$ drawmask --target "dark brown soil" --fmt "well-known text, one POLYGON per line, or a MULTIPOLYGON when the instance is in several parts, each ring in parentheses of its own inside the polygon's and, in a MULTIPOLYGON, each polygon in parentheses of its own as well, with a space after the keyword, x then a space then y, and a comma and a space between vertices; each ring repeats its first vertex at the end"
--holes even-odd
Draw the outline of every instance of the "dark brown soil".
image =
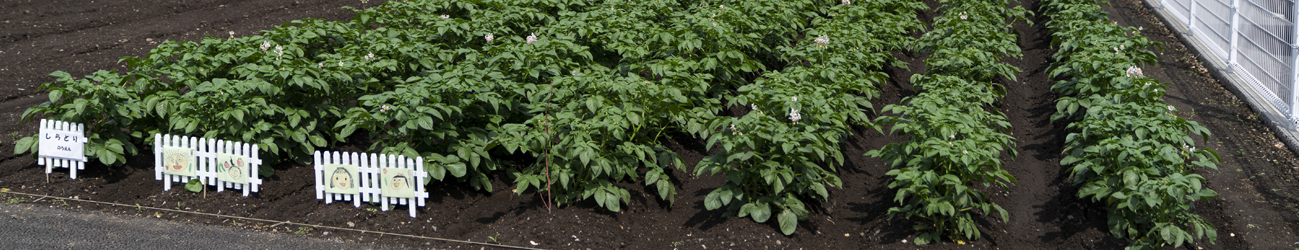
MULTIPOLYGON (((887 165, 862 153, 906 138, 883 135, 870 128, 854 128, 855 135, 844 146, 849 163, 838 171, 845 187, 833 190, 829 200, 813 205, 813 213, 794 236, 784 236, 772 225, 753 223, 749 218, 723 218, 720 211, 705 211, 702 202, 708 191, 723 184, 723 176, 692 176, 688 171, 674 170, 680 193, 671 207, 638 183, 624 183, 636 197, 624 212, 612 213, 588 203, 546 211, 535 194, 513 195, 504 174, 494 179, 495 191, 480 192, 454 182, 430 184, 430 201, 414 220, 402 212, 378 212, 373 205, 326 204, 314 199, 313 182, 309 167, 281 163, 275 176, 266 180, 261 192, 245 198, 233 192, 197 194, 178 189, 162 192, 162 182, 153 180, 152 157, 134 157, 126 167, 111 168, 91 163, 78 180, 69 180, 64 169, 47 177, 29 155, 13 155, 13 133, 26 136, 36 132, 36 125, 17 122, 23 111, 46 100, 45 94, 33 92, 51 71, 61 70, 80 76, 98 69, 122 69, 118 57, 140 55, 162 40, 196 40, 204 36, 248 35, 291 20, 312 17, 338 21, 350 18, 352 12, 338 8, 345 5, 360 7, 360 0, 305 1, 301 0, 112 1, 102 0, 93 2, 9 1, 0 4, 0 141, 0 187, 21 192, 313 224, 483 242, 498 241, 503 244, 568 249, 722 249, 969 249, 1117 249, 1128 243, 1109 236, 1103 205, 1074 197, 1077 190, 1058 161, 1066 132, 1063 123, 1049 123, 1055 96, 1046 77, 1053 50, 1042 16, 1034 19, 1035 26, 1016 23, 1025 57, 1006 60, 1024 71, 1016 81, 1004 81, 1009 96, 998 106, 1011 120, 1019 154, 1004 167, 1020 180, 1006 190, 986 188, 1011 215, 1007 224, 992 216, 980 222, 985 237, 980 241, 917 246, 906 243, 917 234, 906 220, 886 217, 895 191, 888 189, 887 165)), ((1209 219, 1220 230, 1217 244, 1199 243, 1187 249, 1278 249, 1295 247, 1299 209, 1294 194, 1299 188, 1296 154, 1279 145, 1263 121, 1213 76, 1199 72, 1191 54, 1136 0, 1119 0, 1109 10, 1120 24, 1147 27, 1147 35, 1166 44, 1160 64, 1146 67, 1147 75, 1171 83, 1166 99, 1187 117, 1207 126, 1215 135, 1205 145, 1223 155, 1220 171, 1199 171, 1209 179, 1208 186, 1222 194, 1222 199, 1200 203, 1198 213, 1209 219)), ((897 56, 910 63, 911 69, 889 69, 894 80, 880 84, 884 95, 874 102, 878 108, 914 94, 906 78, 923 71, 922 55, 897 52, 897 56)), ((315 230, 308 235, 352 241, 439 248, 480 248, 475 246, 366 234, 315 230)), ((136 209, 70 202, 68 206, 121 214, 231 225, 225 218, 182 214, 141 212, 136 209)), ((699 140, 679 136, 668 143, 693 167, 707 151, 699 140)), ((288 233, 286 229, 241 222, 239 227, 288 233)), ((1024 1, 1025 8, 1036 10, 1037 1, 1024 1)))

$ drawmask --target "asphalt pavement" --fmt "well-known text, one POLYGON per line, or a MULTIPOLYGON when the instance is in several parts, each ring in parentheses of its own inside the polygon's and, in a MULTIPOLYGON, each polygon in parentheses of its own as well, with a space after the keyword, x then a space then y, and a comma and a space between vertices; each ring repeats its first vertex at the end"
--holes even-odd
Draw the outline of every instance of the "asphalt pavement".
POLYGON ((404 249, 371 244, 364 244, 276 233, 251 231, 218 226, 110 214, 94 211, 78 211, 55 207, 27 204, 0 205, 0 249, 195 249, 404 249))

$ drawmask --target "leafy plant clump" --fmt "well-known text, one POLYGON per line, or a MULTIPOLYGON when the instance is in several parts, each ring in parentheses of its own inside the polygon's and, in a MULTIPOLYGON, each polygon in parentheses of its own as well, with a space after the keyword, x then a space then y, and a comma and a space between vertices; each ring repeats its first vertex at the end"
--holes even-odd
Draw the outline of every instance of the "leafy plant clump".
POLYGON ((898 114, 876 118, 876 123, 892 124, 891 133, 910 136, 909 141, 886 145, 881 149, 868 152, 868 156, 881 158, 896 168, 885 173, 896 178, 888 186, 897 190, 895 200, 901 206, 889 208, 889 216, 918 217, 924 221, 914 227, 925 232, 914 240, 918 245, 939 241, 945 236, 953 240, 974 240, 981 237, 973 219, 976 211, 986 215, 997 213, 1005 220, 1009 219, 1005 210, 990 201, 988 195, 971 186, 978 184, 1004 186, 1017 180, 1001 167, 1001 156, 1003 152, 1015 157, 1013 138, 1005 132, 1011 127, 1004 114, 991 105, 1005 96, 1004 87, 995 82, 998 76, 1015 81, 1019 69, 1001 61, 1005 56, 1021 57, 1017 35, 1010 32, 1011 24, 1007 21, 1024 20, 1030 13, 1021 7, 1008 8, 1009 0, 987 1, 942 1, 941 14, 933 20, 933 30, 924 35, 918 43, 918 49, 932 55, 925 61, 929 72, 912 76, 911 80, 920 94, 904 99, 902 105, 889 105, 882 110, 898 114))
POLYGON ((1168 245, 1179 247, 1198 238, 1208 238, 1211 243, 1216 239, 1216 230, 1201 216, 1191 213, 1196 208, 1195 201, 1215 198, 1218 193, 1203 187, 1204 177, 1191 172, 1198 167, 1215 168, 1220 156, 1212 149, 1196 147, 1190 134, 1198 134, 1206 141, 1211 133, 1198 123, 1178 117, 1178 111, 1162 99, 1167 83, 1145 77, 1140 67, 1157 63, 1156 54, 1146 48, 1162 46, 1141 35, 1141 28, 1125 27, 1109 22, 1108 13, 1101 10, 1101 2, 1089 0, 1043 0, 1042 11, 1053 19, 1047 25, 1054 33, 1053 43, 1060 48, 1053 57, 1056 61, 1051 67, 1051 77, 1059 79, 1051 88, 1062 96, 1057 100, 1057 111, 1052 120, 1071 120, 1061 165, 1071 165, 1071 178, 1082 185, 1077 196, 1082 197, 1107 204, 1109 230, 1115 237, 1133 239, 1127 249, 1161 249, 1168 245))
MULTIPOLYGON (((925 27, 915 17, 915 12, 928 8, 917 1, 892 1, 882 0, 829 6, 791 2, 779 7, 795 8, 786 12, 814 11, 821 14, 810 18, 812 25, 800 32, 805 38, 792 45, 775 47, 790 65, 783 69, 764 72, 752 83, 740 86, 736 95, 727 97, 727 106, 747 107, 747 113, 737 117, 718 116, 710 121, 707 128, 723 128, 708 135, 707 147, 720 146, 721 153, 708 156, 695 168, 696 175, 706 172, 726 174, 727 180, 723 186, 710 192, 705 199, 705 207, 711 210, 726 206, 726 216, 750 217, 759 224, 775 217, 783 234, 793 234, 799 220, 805 220, 809 212, 803 202, 804 198, 829 199, 828 187, 842 187, 842 182, 834 173, 844 162, 841 143, 851 134, 849 124, 873 126, 865 111, 872 110, 870 100, 880 95, 876 83, 886 81, 888 76, 879 70, 891 64, 903 66, 888 53, 910 47, 915 40, 908 35, 925 27)), ((764 8, 761 4, 740 3, 735 8, 742 13, 764 8)), ((755 21, 770 18, 757 15, 755 21)))
MULTIPOLYGON (((914 12, 927 7, 915 0, 878 0, 854 4, 825 1, 747 1, 739 3, 698 1, 612 1, 608 2, 505 0, 484 2, 394 1, 368 9, 353 9, 357 15, 349 21, 299 20, 251 36, 209 37, 197 42, 164 42, 144 56, 122 58, 130 66, 125 71, 99 71, 82 79, 60 72, 40 89, 50 92, 50 102, 28 109, 23 116, 27 123, 41 115, 88 125, 90 157, 108 165, 124 165, 126 157, 152 145, 153 134, 163 133, 248 142, 258 145, 268 162, 293 161, 306 164, 315 149, 345 143, 370 144, 368 151, 424 158, 431 180, 465 182, 479 190, 493 190, 489 175, 503 171, 513 178, 517 193, 536 192, 563 205, 592 200, 605 209, 618 211, 631 202, 631 193, 618 183, 640 181, 670 205, 677 193, 671 167, 685 170, 684 162, 664 144, 669 140, 706 138, 724 150, 696 166, 695 172, 726 173, 732 181, 710 194, 710 210, 726 205, 731 212, 763 222, 775 214, 788 235, 807 214, 802 198, 827 198, 828 188, 842 185, 833 172, 843 161, 840 144, 848 135, 848 124, 872 124, 865 113, 886 76, 879 68, 899 64, 888 52, 911 47, 910 32, 924 29, 914 12), (755 111, 740 117, 718 116, 730 106, 749 106, 755 111)), ((26 137, 15 153, 35 151, 35 137, 26 137)))

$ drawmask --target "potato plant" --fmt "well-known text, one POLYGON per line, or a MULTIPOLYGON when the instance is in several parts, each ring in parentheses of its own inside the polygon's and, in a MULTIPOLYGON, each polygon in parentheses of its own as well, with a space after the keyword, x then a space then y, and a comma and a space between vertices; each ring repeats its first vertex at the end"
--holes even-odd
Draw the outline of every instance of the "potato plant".
POLYGON ((1005 133, 1011 128, 1005 116, 991 105, 1005 96, 1004 87, 996 82, 998 76, 1014 81, 1020 69, 1001 61, 1005 56, 1017 57, 1021 55, 1016 34, 1010 32, 1012 22, 1032 14, 1020 7, 1008 8, 1009 0, 987 1, 942 1, 938 16, 933 20, 933 30, 925 34, 918 43, 918 49, 931 55, 925 62, 929 71, 911 77, 911 81, 920 94, 903 99, 903 104, 886 106, 883 110, 897 115, 880 117, 875 121, 882 124, 892 124, 891 133, 910 136, 909 141, 886 145, 881 149, 868 152, 868 156, 881 158, 894 168, 885 174, 895 177, 888 187, 898 190, 894 199, 900 206, 889 208, 889 216, 918 217, 923 221, 914 228, 926 231, 914 240, 918 245, 939 241, 944 237, 954 240, 976 240, 981 234, 975 223, 975 211, 985 215, 998 214, 1004 221, 1009 219, 1006 211, 990 201, 988 195, 972 186, 976 184, 1005 186, 1017 180, 1001 167, 1003 151, 1011 157, 1016 155, 1013 137, 1005 133))
MULTIPOLYGON (((880 94, 875 84, 886 81, 885 66, 905 66, 889 53, 915 47, 912 33, 926 29, 915 15, 928 7, 916 0, 828 1, 627 1, 502 0, 496 1, 393 1, 373 8, 355 9, 356 17, 347 21, 299 20, 251 36, 209 37, 197 42, 165 42, 143 56, 123 58, 127 71, 100 71, 83 79, 56 72, 54 81, 43 85, 51 100, 24 113, 25 121, 44 115, 89 125, 91 157, 111 166, 153 144, 151 134, 166 133, 256 143, 268 162, 293 161, 306 164, 315 149, 345 143, 368 144, 366 151, 424 157, 431 180, 464 182, 490 192, 493 173, 512 179, 516 193, 536 192, 565 205, 589 200, 609 211, 622 211, 633 193, 619 184, 640 181, 670 205, 677 193, 671 167, 698 173, 727 174, 727 183, 709 193, 705 206, 764 223, 774 216, 783 233, 792 234, 809 212, 805 203, 828 198, 832 187, 843 185, 835 173, 843 163, 842 146, 853 124, 874 127, 872 100, 880 94), (690 169, 664 144, 670 139, 702 139, 720 150, 690 169), (727 116, 729 107, 747 107, 750 111, 727 116)), ((35 136, 20 141, 17 153, 36 150, 35 136)), ((994 67, 989 72, 1000 73, 1008 69, 994 67)))
POLYGON ((821 9, 826 14, 814 19, 797 45, 780 47, 786 61, 795 62, 782 70, 765 72, 753 83, 739 87, 737 95, 728 98, 728 106, 745 106, 749 111, 741 117, 717 117, 709 123, 708 128, 723 128, 708 137, 708 147, 720 146, 721 153, 705 157, 694 170, 698 175, 707 172, 724 174, 728 177, 725 185, 710 192, 705 199, 706 209, 728 208, 726 215, 747 216, 760 223, 775 217, 783 233, 792 235, 799 221, 805 219, 809 212, 803 202, 804 198, 827 199, 830 195, 827 187, 839 187, 843 183, 834 173, 844 162, 841 143, 851 134, 849 124, 873 126, 866 112, 873 112, 870 100, 878 96, 879 91, 875 84, 887 80, 887 76, 878 70, 891 64, 902 66, 888 52, 910 47, 914 40, 908 34, 925 28, 915 17, 915 12, 928 7, 916 1, 872 1, 855 4, 843 4, 821 9))
POLYGON ((1167 83, 1145 77, 1140 67, 1156 63, 1156 54, 1146 49, 1160 46, 1141 35, 1141 28, 1123 27, 1109 21, 1108 14, 1100 9, 1102 3, 1088 0, 1043 0, 1042 11, 1053 19, 1047 26, 1054 32, 1053 44, 1060 48, 1053 57, 1056 61, 1051 68, 1051 76, 1058 80, 1052 88, 1062 96, 1057 100, 1057 112, 1051 119, 1058 121, 1071 121, 1061 164, 1071 166, 1071 179, 1082 185, 1077 196, 1107 204, 1109 230, 1114 237, 1133 239, 1127 249, 1162 249, 1169 245, 1178 247, 1206 237, 1211 243, 1216 239, 1216 230, 1202 217, 1193 213, 1197 201, 1216 197, 1217 193, 1203 186, 1204 178, 1191 172, 1198 167, 1215 168, 1220 156, 1212 149, 1196 147, 1191 134, 1201 135, 1206 141, 1211 133, 1198 123, 1178 117, 1178 111, 1162 99, 1167 83))

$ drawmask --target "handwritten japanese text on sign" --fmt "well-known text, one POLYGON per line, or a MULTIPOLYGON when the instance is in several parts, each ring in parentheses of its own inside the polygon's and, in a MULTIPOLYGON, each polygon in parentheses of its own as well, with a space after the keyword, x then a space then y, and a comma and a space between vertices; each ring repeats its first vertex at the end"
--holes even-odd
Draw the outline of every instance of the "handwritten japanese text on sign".
POLYGON ((84 144, 86 143, 86 139, 81 132, 76 132, 47 129, 41 129, 40 133, 39 150, 40 156, 85 161, 84 144))

